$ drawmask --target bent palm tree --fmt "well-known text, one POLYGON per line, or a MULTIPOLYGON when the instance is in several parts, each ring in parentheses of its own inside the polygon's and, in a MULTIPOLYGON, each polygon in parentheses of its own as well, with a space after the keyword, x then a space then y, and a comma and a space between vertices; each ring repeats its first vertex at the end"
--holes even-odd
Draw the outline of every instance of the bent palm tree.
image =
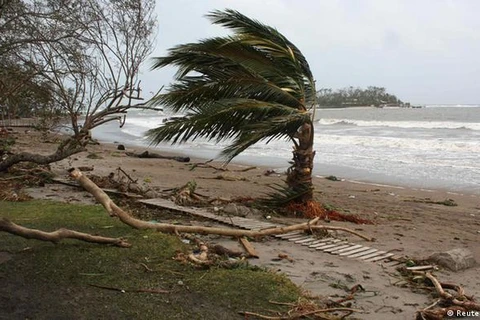
POLYGON ((230 138, 231 144, 221 152, 228 162, 247 148, 260 141, 269 142, 274 139, 288 138, 294 143, 292 166, 288 169, 287 184, 287 193, 294 196, 294 201, 305 202, 312 199, 313 192, 311 176, 314 156, 313 145, 313 114, 309 111, 314 109, 315 83, 307 61, 299 49, 275 29, 245 16, 236 11, 228 9, 224 11, 215 11, 206 16, 215 24, 221 25, 233 31, 233 35, 207 39, 195 43, 183 44, 170 49, 168 56, 155 58, 153 69, 160 68, 171 65, 178 67, 175 83, 163 94, 158 95, 152 100, 154 104, 161 104, 175 112, 183 112, 184 116, 170 119, 163 126, 151 130, 147 133, 153 144, 168 141, 179 143, 202 137, 219 142, 230 138))

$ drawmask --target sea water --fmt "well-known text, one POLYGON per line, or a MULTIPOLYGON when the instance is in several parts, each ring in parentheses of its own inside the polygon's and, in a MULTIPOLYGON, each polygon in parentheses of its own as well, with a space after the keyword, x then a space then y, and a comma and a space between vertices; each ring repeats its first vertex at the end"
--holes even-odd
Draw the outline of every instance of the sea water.
MULTIPOLYGON (((350 180, 428 189, 444 189, 456 192, 480 194, 480 105, 428 105, 421 108, 379 108, 367 107, 363 108, 319 109, 315 111, 315 148, 314 174, 321 176, 333 175, 350 180)), ((147 130, 161 125, 168 115, 160 111, 134 111, 129 113, 125 125, 120 129, 117 122, 99 127, 93 133, 95 138, 105 142, 117 142, 147 147, 149 143, 143 135, 147 130)), ((251 147, 233 161, 247 164, 262 165, 282 170, 287 168, 292 155, 292 142, 280 140, 268 144, 260 143, 251 147)), ((168 143, 159 144, 156 148, 208 159, 219 157, 220 152, 228 143, 198 139, 175 147, 168 143)))

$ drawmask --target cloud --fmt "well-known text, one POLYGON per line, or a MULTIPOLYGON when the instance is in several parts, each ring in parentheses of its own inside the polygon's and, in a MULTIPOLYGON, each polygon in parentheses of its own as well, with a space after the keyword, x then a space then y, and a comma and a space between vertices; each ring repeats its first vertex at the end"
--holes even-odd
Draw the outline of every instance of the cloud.
MULTIPOLYGON (((165 55, 167 49, 180 43, 191 42, 204 38, 227 34, 221 27, 211 25, 204 15, 214 9, 232 8, 274 27, 284 34, 305 53, 319 84, 333 87, 378 85, 384 87, 404 100, 409 100, 415 103, 480 103, 480 83, 477 79, 480 51, 480 19, 476 16, 480 9, 480 1, 458 0, 266 0, 188 0, 162 1, 158 0, 157 5, 159 32, 154 56, 165 55)), ((173 70, 168 69, 142 73, 151 87, 159 87, 172 81, 173 70)), ((157 91, 153 88, 145 91, 157 91)))

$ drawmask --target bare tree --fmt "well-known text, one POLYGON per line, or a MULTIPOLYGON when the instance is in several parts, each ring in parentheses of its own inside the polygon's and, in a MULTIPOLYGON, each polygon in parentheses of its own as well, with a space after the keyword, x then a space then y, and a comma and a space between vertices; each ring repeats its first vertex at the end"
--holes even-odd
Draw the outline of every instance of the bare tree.
POLYGON ((49 27, 37 29, 32 41, 23 43, 20 50, 9 50, 19 62, 35 66, 35 75, 48 83, 52 91, 52 104, 68 117, 73 133, 60 144, 55 153, 47 156, 27 153, 14 154, 0 162, 0 171, 4 171, 14 164, 24 161, 29 161, 44 164, 57 161, 84 150, 90 136, 90 130, 109 121, 118 120, 123 123, 126 112, 131 108, 142 106, 140 82, 138 78, 140 65, 144 62, 152 50, 156 20, 154 14, 155 0, 74 0, 50 1, 36 0, 33 7, 35 12, 56 12, 55 17, 61 12, 62 16, 55 20, 49 15, 35 14, 28 17, 30 23, 34 25, 47 25, 49 27), (48 24, 43 19, 49 19, 48 24))

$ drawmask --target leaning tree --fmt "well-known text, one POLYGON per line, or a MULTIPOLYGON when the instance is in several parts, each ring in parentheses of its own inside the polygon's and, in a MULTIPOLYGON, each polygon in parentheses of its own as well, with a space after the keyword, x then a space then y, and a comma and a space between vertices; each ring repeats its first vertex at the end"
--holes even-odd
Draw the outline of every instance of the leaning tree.
POLYGON ((184 44, 171 48, 167 56, 155 58, 153 69, 169 66, 179 67, 174 82, 165 93, 158 95, 151 101, 183 115, 169 120, 161 126, 149 131, 148 135, 154 144, 165 142, 181 143, 201 137, 218 142, 228 140, 230 145, 223 149, 222 154, 228 162, 249 147, 261 141, 268 143, 275 139, 289 139, 293 144, 293 160, 287 174, 287 186, 281 192, 290 199, 303 204, 313 199, 312 179, 314 130, 313 123, 315 103, 315 81, 306 59, 299 49, 276 29, 251 19, 236 11, 228 9, 224 11, 214 11, 206 16, 214 23, 233 31, 233 35, 212 38, 193 43, 184 44))
POLYGON ((141 64, 145 61, 153 48, 156 20, 154 12, 155 0, 10 0, 7 4, 11 16, 0 15, 0 30, 10 31, 0 38, 0 61, 7 59, 19 67, 10 70, 22 70, 22 77, 15 74, 7 74, 0 78, 0 85, 3 79, 19 79, 19 83, 12 83, 9 87, 16 88, 8 96, 0 94, 0 103, 8 104, 20 92, 18 88, 35 82, 44 84, 49 90, 49 107, 54 113, 65 115, 72 131, 59 145, 56 151, 48 156, 25 152, 8 155, 0 160, 0 171, 4 171, 13 165, 24 161, 45 164, 61 160, 73 154, 83 151, 89 141, 91 129, 110 121, 117 120, 123 123, 126 112, 131 108, 142 107, 140 82, 138 78, 141 64))

